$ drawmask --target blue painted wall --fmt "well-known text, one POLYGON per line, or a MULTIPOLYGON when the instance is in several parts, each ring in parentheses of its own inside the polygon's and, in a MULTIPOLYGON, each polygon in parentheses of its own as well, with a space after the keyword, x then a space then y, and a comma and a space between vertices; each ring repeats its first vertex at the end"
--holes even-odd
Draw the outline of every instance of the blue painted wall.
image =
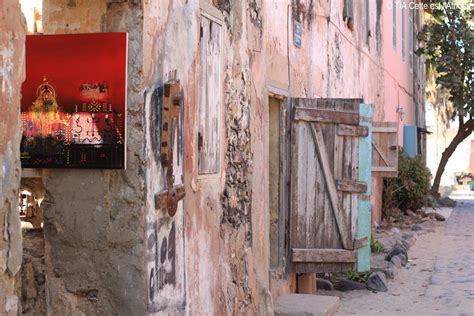
POLYGON ((410 158, 414 158, 417 154, 417 126, 410 125, 406 125, 404 126, 403 137, 403 147, 405 152, 410 158))
MULTIPOLYGON (((368 136, 359 138, 359 173, 358 180, 363 181, 367 183, 368 189, 366 193, 360 194, 358 202, 358 213, 357 238, 367 236, 370 240, 371 230, 371 206, 370 202, 371 188, 372 156, 372 145, 371 141, 372 137, 372 124, 369 122, 373 115, 373 107, 369 104, 360 104, 359 111, 361 119, 360 126, 368 126, 368 136)), ((366 245, 358 250, 357 267, 357 271, 361 272, 370 270, 370 242, 366 245)))

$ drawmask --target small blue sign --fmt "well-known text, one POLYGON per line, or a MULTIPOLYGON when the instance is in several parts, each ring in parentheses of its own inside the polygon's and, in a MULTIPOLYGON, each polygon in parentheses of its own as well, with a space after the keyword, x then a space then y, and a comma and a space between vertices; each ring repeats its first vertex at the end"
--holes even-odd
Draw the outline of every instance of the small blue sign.
POLYGON ((295 20, 294 21, 293 38, 295 46, 300 48, 302 43, 302 27, 300 22, 295 20))

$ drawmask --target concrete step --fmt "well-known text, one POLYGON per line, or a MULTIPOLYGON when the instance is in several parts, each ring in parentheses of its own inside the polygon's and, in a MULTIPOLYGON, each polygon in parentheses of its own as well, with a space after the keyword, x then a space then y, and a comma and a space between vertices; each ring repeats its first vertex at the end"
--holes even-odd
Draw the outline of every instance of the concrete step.
POLYGON ((334 315, 338 310, 340 305, 340 301, 339 297, 333 296, 328 296, 305 294, 288 294, 280 297, 275 301, 274 307, 275 315, 280 316, 327 316, 334 315))

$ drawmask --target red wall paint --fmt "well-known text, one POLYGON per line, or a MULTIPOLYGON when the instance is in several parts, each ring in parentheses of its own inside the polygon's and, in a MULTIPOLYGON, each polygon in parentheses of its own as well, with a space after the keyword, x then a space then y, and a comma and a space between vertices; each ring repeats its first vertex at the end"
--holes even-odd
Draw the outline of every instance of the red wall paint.
POLYGON ((26 111, 36 99, 36 89, 43 81, 44 76, 55 87, 59 106, 66 112, 74 111, 76 105, 80 106, 85 101, 80 94, 80 85, 87 83, 91 84, 106 81, 108 85, 108 99, 101 102, 112 103, 112 109, 121 113, 125 113, 126 95, 126 71, 127 33, 93 33, 89 34, 41 35, 31 35, 26 37, 26 79, 22 86, 22 111, 26 111))

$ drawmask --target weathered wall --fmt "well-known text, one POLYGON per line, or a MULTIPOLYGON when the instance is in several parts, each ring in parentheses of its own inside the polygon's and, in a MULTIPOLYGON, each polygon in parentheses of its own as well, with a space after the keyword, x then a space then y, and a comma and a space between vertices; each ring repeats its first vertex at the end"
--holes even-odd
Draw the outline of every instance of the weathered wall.
MULTIPOLYGON (((418 1, 397 1, 395 6, 396 26, 396 45, 393 41, 393 1, 379 0, 382 4, 382 26, 383 50, 384 61, 383 65, 385 73, 384 80, 384 92, 383 121, 398 122, 398 145, 403 147, 403 125, 416 125, 424 128, 424 85, 425 79, 424 58, 413 53, 413 62, 410 66, 410 29, 409 24, 410 8, 421 8, 415 5, 418 1), (405 57, 402 59, 402 31, 404 35, 404 49, 405 57), (402 15, 404 15, 404 29, 402 29, 402 15), (400 116, 399 111, 404 112, 402 121, 400 116), (402 4, 406 5, 402 11, 402 4)), ((373 188, 374 195, 378 197, 375 201, 373 217, 374 221, 380 224, 382 219, 382 203, 381 199, 382 183, 382 178, 376 178, 374 182, 379 184, 373 188)), ((413 52, 420 46, 416 34, 421 31, 423 23, 423 9, 413 10, 413 52)), ((419 145, 423 154, 426 136, 423 136, 419 145)))
POLYGON ((20 222, 18 211, 18 192, 21 171, 19 158, 20 128, 19 110, 21 94, 18 88, 24 79, 24 46, 25 26, 18 1, 12 0, 5 0, 0 3, 0 59, 0 82, 1 86, 0 99, 0 113, 2 113, 0 121, 0 227, 2 234, 0 241, 0 315, 17 315, 19 306, 14 287, 14 277, 19 272, 22 258, 22 240, 20 222))
POLYGON ((47 191, 44 203, 44 227, 47 268, 48 311, 52 314, 92 315, 97 314, 144 314, 146 309, 145 232, 145 207, 146 203, 145 174, 146 163, 144 159, 145 148, 143 123, 145 114, 143 105, 142 84, 142 36, 143 14, 141 1, 130 1, 44 0, 43 5, 43 26, 46 34, 127 31, 129 38, 128 55, 127 170, 43 170, 43 180, 47 191))
POLYGON ((409 59, 409 10, 408 6, 402 12, 402 1, 398 1, 395 7, 396 11, 396 45, 393 44, 393 30, 392 26, 393 20, 393 12, 392 1, 385 0, 382 12, 383 20, 383 39, 384 65, 387 74, 385 77, 385 98, 384 117, 386 121, 398 122, 399 126, 398 140, 401 147, 403 144, 403 125, 416 125, 416 111, 413 99, 413 72, 410 66, 409 59), (404 29, 405 47, 405 60, 402 59, 402 13, 404 13, 405 25, 404 29), (405 114, 402 122, 396 108, 402 108, 405 114))
MULTIPOLYGON (((265 212, 264 185, 261 172, 254 174, 252 170, 265 170, 264 156, 253 154, 260 151, 263 138, 262 114, 264 101, 262 97, 264 79, 262 65, 262 3, 253 1, 247 3, 219 1, 220 14, 215 7, 210 10, 223 18, 224 75, 221 135, 221 171, 215 175, 202 177, 197 175, 197 118, 198 56, 200 9, 199 1, 145 2, 144 51, 144 68, 146 92, 146 110, 150 114, 147 126, 149 150, 147 156, 150 167, 147 171, 148 200, 163 188, 164 176, 155 154, 159 148, 154 147, 153 140, 156 121, 153 114, 157 105, 153 96, 170 77, 169 72, 175 73, 175 79, 180 81, 184 98, 184 182, 186 189, 184 206, 173 219, 178 231, 185 230, 184 240, 176 240, 176 250, 184 243, 186 251, 185 258, 179 258, 182 254, 176 254, 176 278, 182 278, 185 273, 185 293, 179 290, 183 283, 178 282, 153 293, 155 297, 149 297, 150 312, 181 310, 185 307, 188 314, 256 313, 258 309, 265 309, 265 301, 259 298, 268 298, 268 262, 260 258, 268 258, 268 247, 267 216, 265 212), (179 294, 173 298, 178 301, 170 301, 174 292, 179 294)), ((169 221, 166 215, 149 204, 146 222, 156 226, 169 221)), ((149 256, 155 255, 152 247, 156 241, 152 239, 149 243, 149 256)))
MULTIPOLYGON (((374 121, 384 118, 384 85, 385 71, 382 57, 382 0, 369 1, 369 27, 364 1, 354 1, 354 29, 350 30, 342 19, 343 1, 286 0, 282 1, 208 1, 206 6, 196 0, 156 1, 130 1, 45 0, 43 7, 43 27, 47 34, 112 31, 129 31, 127 170, 44 170, 43 177, 47 193, 43 203, 49 306, 50 313, 93 314, 157 314, 161 313, 214 314, 255 314, 271 311, 271 299, 295 289, 295 275, 285 273, 283 268, 272 271, 269 281, 268 138, 268 89, 294 97, 361 98, 375 106, 374 121), (198 54, 201 9, 205 7, 207 13, 222 20, 223 36, 223 81, 221 121, 220 172, 211 176, 197 176, 198 116, 198 54), (165 188, 166 176, 160 161, 160 108, 162 104, 164 83, 172 79, 180 80, 183 125, 176 128, 173 165, 175 184, 183 183, 187 192, 174 217, 156 208, 154 197, 165 188), (301 49, 293 46, 292 19, 300 20, 303 29, 301 49), (371 35, 367 40, 368 27, 371 35)), ((373 182, 373 205, 380 205, 381 179, 373 182)))
MULTIPOLYGON (((291 97, 324 98, 360 98, 374 106, 374 120, 380 120, 383 116, 384 86, 384 73, 381 49, 381 15, 378 1, 369 1, 369 18, 366 14, 365 1, 354 1, 354 12, 353 31, 349 28, 342 18, 344 1, 313 1, 286 0, 265 3, 265 32, 264 41, 266 61, 266 83, 270 90, 278 89, 291 97), (293 18, 302 23, 302 44, 299 48, 293 44, 293 18), (368 27, 372 35, 367 39, 368 27), (370 21, 367 28, 367 17, 370 21)), ((272 281, 272 294, 274 298, 283 293, 291 291, 294 283, 294 276, 283 273, 276 268, 272 281)), ((381 198, 380 194, 381 182, 372 181, 376 189, 372 197, 373 209, 376 204, 376 200, 381 198)))

